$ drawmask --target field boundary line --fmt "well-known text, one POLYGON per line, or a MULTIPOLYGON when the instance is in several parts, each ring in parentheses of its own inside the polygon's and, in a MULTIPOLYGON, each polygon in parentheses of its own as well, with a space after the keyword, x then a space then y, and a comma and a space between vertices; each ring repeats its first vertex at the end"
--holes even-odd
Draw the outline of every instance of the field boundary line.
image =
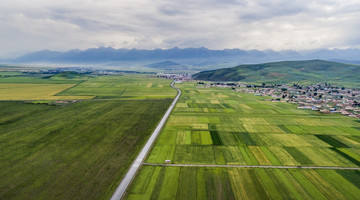
POLYGON ((160 132, 166 121, 170 115, 170 114, 177 102, 181 94, 181 90, 177 88, 174 86, 175 80, 171 83, 171 85, 170 86, 178 91, 178 93, 168 109, 159 123, 144 146, 127 172, 114 193, 110 199, 111 200, 120 200, 124 195, 127 189, 134 178, 141 165, 142 165, 144 160, 147 155, 160 132))
MULTIPOLYGON (((62 96, 57 94, 59 94, 66 91, 71 89, 81 84, 82 83, 86 82, 88 80, 82 80, 77 83, 74 83, 74 85, 68 88, 67 88, 60 92, 52 96, 62 96)), ((79 96, 83 96, 85 95, 81 95, 79 96)), ((76 96, 75 94, 74 96, 76 96)))
POLYGON ((149 163, 143 163, 143 165, 152 166, 159 166, 178 167, 213 167, 232 168, 267 168, 286 169, 326 169, 345 170, 360 170, 360 167, 343 167, 323 166, 283 166, 255 165, 216 165, 196 164, 167 164, 149 163))

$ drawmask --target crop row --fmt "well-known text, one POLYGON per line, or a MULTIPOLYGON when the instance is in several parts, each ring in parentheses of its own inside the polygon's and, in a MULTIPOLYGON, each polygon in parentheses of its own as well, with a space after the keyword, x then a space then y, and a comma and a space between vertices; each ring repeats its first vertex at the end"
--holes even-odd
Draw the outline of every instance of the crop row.
POLYGON ((127 199, 357 199, 360 189, 358 182, 360 175, 359 171, 350 171, 293 169, 229 168, 181 167, 163 167, 145 166, 142 169, 128 194, 127 199))

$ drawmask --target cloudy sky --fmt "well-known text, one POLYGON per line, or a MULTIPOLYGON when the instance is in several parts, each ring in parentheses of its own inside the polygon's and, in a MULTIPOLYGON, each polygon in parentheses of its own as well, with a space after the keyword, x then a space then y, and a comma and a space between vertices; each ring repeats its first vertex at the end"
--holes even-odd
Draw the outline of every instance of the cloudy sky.
POLYGON ((98 47, 102 46, 118 48, 132 48, 147 49, 181 47, 206 47, 212 49, 232 48, 265 50, 266 49, 283 50, 287 49, 302 50, 322 48, 360 48, 360 0, 11 0, 7 0, 0 5, 0 57, 7 57, 38 50, 47 49, 63 51, 77 48, 81 49, 98 47))

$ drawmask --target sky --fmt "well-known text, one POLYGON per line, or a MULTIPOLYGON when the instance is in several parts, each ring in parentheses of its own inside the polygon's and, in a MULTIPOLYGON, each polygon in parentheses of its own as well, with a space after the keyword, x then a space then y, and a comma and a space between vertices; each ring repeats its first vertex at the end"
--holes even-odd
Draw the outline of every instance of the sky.
POLYGON ((194 0, 10 0, 1 1, 0 10, 0 58, 11 57, 34 51, 46 49, 60 51, 101 47, 151 49, 160 48, 164 49, 176 47, 182 48, 193 47, 205 47, 211 49, 227 49, 236 48, 248 50, 253 49, 264 50, 268 49, 279 50, 305 50, 325 48, 360 48, 360 0, 194 0))

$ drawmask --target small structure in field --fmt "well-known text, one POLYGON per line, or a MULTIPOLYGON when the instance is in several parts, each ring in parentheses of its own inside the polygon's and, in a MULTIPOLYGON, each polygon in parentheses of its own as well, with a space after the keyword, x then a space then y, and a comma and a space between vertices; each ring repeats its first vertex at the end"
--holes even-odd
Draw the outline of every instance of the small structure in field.
POLYGON ((171 160, 165 160, 166 165, 167 164, 170 164, 171 162, 171 160))

